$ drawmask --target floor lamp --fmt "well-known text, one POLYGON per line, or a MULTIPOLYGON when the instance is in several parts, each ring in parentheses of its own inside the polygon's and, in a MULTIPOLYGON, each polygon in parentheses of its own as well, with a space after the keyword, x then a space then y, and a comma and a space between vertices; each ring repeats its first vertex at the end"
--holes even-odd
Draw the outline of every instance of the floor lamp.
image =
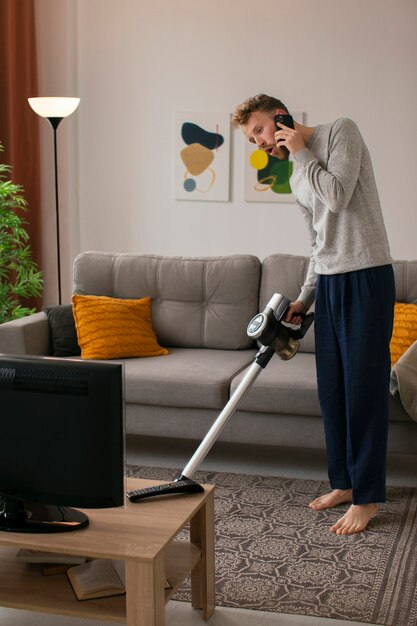
POLYGON ((40 116, 48 119, 53 129, 54 155, 55 187, 56 228, 57 258, 58 286, 58 294, 59 306, 62 302, 61 289, 61 272, 60 249, 59 207, 58 178, 57 145, 57 128, 63 118, 67 117, 73 113, 79 105, 80 99, 72 97, 36 97, 28 99, 31 108, 40 116))

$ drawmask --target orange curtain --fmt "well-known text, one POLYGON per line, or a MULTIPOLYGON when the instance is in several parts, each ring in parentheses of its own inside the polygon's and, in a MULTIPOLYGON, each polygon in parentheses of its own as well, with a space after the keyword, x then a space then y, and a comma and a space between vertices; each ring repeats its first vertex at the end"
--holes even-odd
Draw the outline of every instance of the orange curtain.
MULTIPOLYGON (((24 186, 24 196, 28 203, 29 212, 25 214, 33 257, 41 270, 41 214, 39 125, 38 118, 31 109, 27 101, 28 97, 38 95, 34 0, 0 0, 0 140, 4 147, 4 151, 1 155, 2 162, 12 166, 12 182, 24 186)), ((40 298, 25 304, 39 308, 42 302, 40 298)))

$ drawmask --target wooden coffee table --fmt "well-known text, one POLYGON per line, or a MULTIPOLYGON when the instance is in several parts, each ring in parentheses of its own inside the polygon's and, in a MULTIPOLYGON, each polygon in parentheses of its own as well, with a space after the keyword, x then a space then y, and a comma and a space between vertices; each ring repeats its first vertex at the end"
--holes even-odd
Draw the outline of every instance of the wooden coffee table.
MULTIPOLYGON (((173 595, 187 575, 191 572, 192 607, 202 609, 202 618, 206 620, 211 616, 215 605, 214 578, 214 486, 204 485, 204 493, 153 498, 135 503, 128 503, 125 509, 85 509, 91 523, 87 528, 72 532, 53 534, 33 534, 0 532, 0 606, 72 616, 126 623, 130 626, 162 626, 165 622, 165 604, 173 595), (65 573, 46 577, 37 566, 16 562, 16 550, 20 547, 100 558, 125 560, 126 595, 78 602, 65 573), (190 522, 190 542, 174 540, 177 534, 190 522), (172 585, 172 589, 164 590, 165 574, 172 585)), ((153 480, 127 479, 127 490, 139 489, 162 482, 153 480)))

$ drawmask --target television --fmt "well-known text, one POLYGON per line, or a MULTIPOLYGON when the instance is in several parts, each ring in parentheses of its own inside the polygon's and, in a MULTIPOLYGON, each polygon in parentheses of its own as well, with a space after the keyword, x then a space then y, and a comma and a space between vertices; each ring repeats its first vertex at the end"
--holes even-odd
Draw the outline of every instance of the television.
POLYGON ((0 355, 0 531, 27 532, 60 532, 76 530, 87 526, 89 522, 87 514, 72 507, 91 508, 123 507, 125 501, 125 443, 123 387, 123 365, 119 362, 104 362, 64 358, 0 355))

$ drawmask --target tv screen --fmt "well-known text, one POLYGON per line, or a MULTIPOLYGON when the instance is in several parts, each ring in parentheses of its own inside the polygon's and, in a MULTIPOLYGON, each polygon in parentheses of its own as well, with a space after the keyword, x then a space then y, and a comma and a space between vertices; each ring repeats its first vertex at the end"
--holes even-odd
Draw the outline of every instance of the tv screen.
POLYGON ((25 357, 0 355, 0 529, 21 532, 57 532, 86 527, 89 517, 71 507, 96 508, 123 506, 125 501, 123 365, 119 363, 38 357, 25 357))

